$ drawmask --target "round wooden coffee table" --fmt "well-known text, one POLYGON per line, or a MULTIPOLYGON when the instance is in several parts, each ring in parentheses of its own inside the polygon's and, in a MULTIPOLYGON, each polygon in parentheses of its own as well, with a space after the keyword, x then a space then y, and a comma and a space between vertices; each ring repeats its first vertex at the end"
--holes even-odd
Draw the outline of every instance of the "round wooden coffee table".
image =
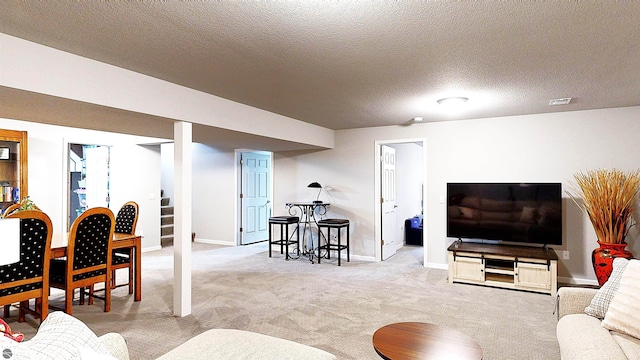
POLYGON ((414 322, 401 322, 387 325, 377 330, 374 334, 372 339, 375 350, 383 359, 392 360, 425 359, 482 359, 483 351, 477 342, 467 335, 459 331, 445 327, 428 323, 414 322))

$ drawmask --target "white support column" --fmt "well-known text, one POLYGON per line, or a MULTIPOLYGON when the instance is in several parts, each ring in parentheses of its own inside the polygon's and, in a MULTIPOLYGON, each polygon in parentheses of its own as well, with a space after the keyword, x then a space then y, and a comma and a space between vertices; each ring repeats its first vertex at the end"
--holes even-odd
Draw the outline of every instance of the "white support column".
POLYGON ((192 290, 191 277, 191 234, 192 212, 192 124, 185 122, 175 122, 174 127, 174 246, 174 315, 182 317, 191 314, 191 294, 192 290))

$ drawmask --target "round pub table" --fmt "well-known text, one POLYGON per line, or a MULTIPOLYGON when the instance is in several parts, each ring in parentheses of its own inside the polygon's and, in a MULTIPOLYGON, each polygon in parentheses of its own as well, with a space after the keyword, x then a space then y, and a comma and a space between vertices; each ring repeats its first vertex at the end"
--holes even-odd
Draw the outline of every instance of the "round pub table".
POLYGON ((477 342, 467 335, 459 331, 449 328, 428 323, 416 322, 401 322, 387 325, 377 330, 374 334, 372 340, 374 348, 383 359, 391 360, 444 359, 450 360, 461 359, 482 359, 483 351, 477 342))

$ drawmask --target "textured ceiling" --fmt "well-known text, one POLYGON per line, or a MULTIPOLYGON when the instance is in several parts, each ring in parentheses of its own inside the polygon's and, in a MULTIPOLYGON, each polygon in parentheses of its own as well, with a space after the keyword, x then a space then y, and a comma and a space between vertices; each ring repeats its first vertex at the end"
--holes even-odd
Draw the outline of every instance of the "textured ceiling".
POLYGON ((417 1, 395 2, 318 1, 246 2, 171 1, 155 2, 131 1, 27 1, 8 0, 0 2, 0 32, 131 70, 303 121, 335 129, 404 124, 417 115, 427 121, 436 121, 640 105, 640 2, 578 1, 417 1), (435 100, 450 95, 469 97, 467 105, 455 115, 443 113, 435 100), (572 96, 571 104, 564 106, 549 106, 549 99, 572 96))

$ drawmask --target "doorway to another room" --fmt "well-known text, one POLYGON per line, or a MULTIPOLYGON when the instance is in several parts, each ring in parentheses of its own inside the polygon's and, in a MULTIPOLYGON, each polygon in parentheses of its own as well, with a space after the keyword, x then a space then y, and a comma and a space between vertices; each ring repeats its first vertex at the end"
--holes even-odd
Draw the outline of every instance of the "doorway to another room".
POLYGON ((90 144, 86 144, 68 143, 68 205, 67 230, 70 229, 71 225, 79 215, 89 208, 98 207, 109 207, 110 201, 110 181, 109 177, 110 159, 110 146, 90 144))
POLYGON ((392 257, 395 251, 405 246, 420 247, 423 254, 422 265, 427 263, 427 248, 426 233, 421 226, 424 222, 424 207, 426 195, 426 139, 376 141, 375 148, 376 169, 375 174, 375 216, 377 220, 375 224, 376 259, 384 261, 392 257))

